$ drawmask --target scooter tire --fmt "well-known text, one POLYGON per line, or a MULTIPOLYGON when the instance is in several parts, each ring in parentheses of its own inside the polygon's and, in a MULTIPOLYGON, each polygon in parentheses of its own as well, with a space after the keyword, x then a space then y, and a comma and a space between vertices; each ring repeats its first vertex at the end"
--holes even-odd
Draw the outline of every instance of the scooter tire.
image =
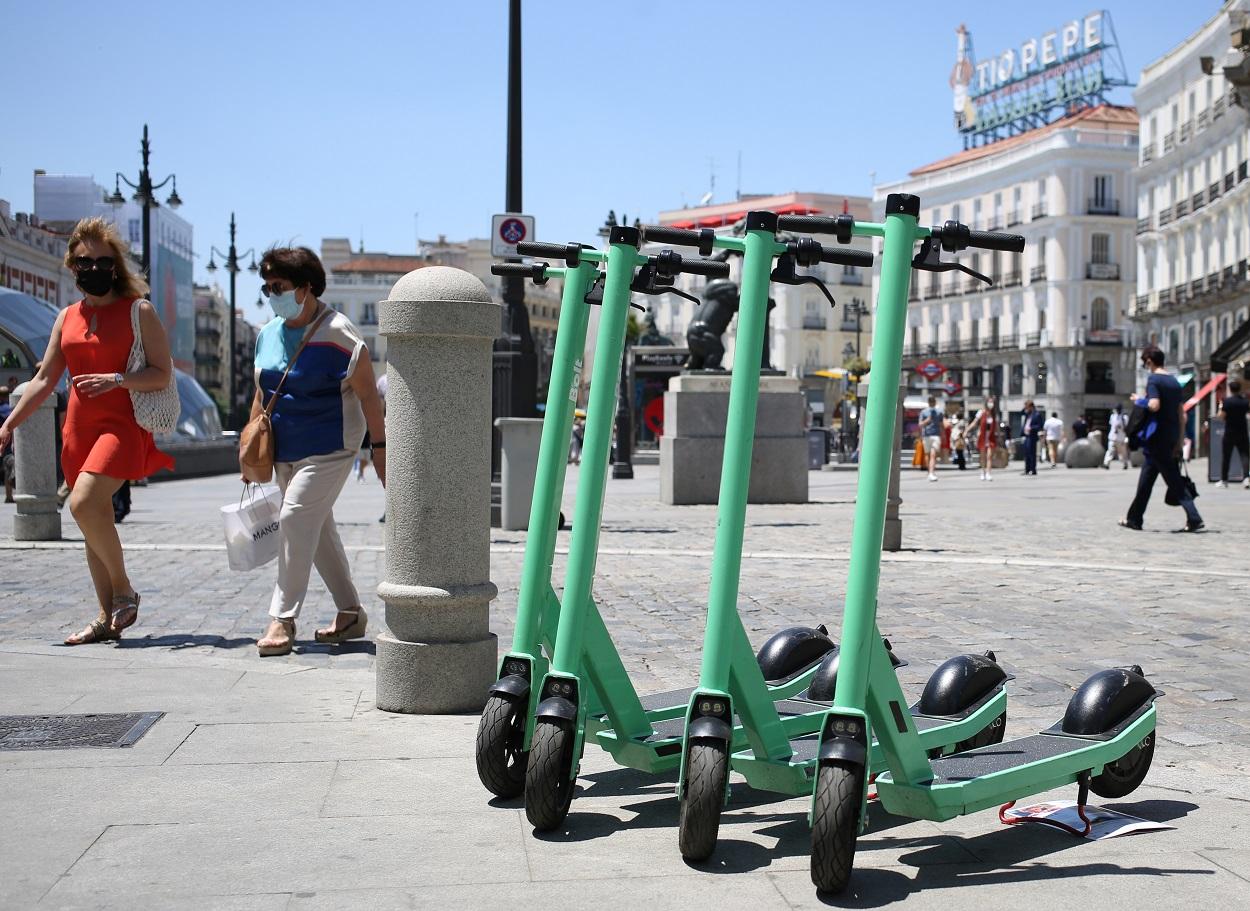
POLYGON ((1090 779, 1090 789, 1097 795, 1107 798, 1118 798, 1128 795, 1140 785, 1149 771, 1153 757, 1155 745, 1155 733, 1151 732, 1127 754, 1114 762, 1106 765, 1102 773, 1090 779))
POLYGON ((513 798, 523 795, 529 751, 523 750, 525 729, 525 702, 499 694, 491 694, 482 712, 475 742, 475 755, 477 771, 481 782, 491 793, 502 798, 513 798))
POLYGON ((686 779, 680 803, 679 822, 679 850, 686 861, 701 862, 709 858, 716 847, 720 819, 725 800, 728 771, 728 755, 726 745, 719 741, 696 741, 691 744, 686 766, 686 779))
POLYGON ((1005 711, 991 721, 989 725, 966 740, 958 742, 953 748, 953 752, 959 753, 985 746, 1001 743, 1004 739, 1006 722, 1006 713, 1005 711))
POLYGON ((863 790, 863 767, 840 759, 821 763, 817 775, 812 820, 810 873, 812 881, 820 893, 838 894, 844 891, 850 880, 855 855, 863 790))
POLYGON ((554 830, 562 824, 569 811, 575 784, 571 777, 572 750, 574 735, 570 727, 548 720, 540 720, 535 727, 528 764, 526 768, 524 792, 526 816, 536 831, 543 832, 554 830))

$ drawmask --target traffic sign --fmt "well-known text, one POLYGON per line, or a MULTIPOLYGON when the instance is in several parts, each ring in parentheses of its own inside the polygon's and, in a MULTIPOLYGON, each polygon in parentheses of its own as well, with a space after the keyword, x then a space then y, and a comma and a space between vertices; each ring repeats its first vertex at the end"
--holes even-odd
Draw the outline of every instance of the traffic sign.
POLYGON ((947 394, 952 396, 957 394, 962 391, 963 387, 959 381, 951 379, 944 384, 943 389, 947 394))
POLYGON ((494 215, 492 219, 491 242, 491 256, 496 257, 517 257, 516 244, 522 241, 534 239, 534 216, 520 214, 505 213, 494 215))
POLYGON ((934 380, 946 372, 946 368, 940 362, 935 359, 930 358, 918 364, 915 370, 930 380, 934 380))

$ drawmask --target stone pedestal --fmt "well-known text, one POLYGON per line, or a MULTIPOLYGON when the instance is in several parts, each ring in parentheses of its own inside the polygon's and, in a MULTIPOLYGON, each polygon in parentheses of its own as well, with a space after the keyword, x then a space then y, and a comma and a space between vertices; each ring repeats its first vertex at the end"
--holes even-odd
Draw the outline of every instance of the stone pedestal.
POLYGON ((501 502, 500 527, 505 530, 527 530, 531 509, 543 423, 543 419, 505 417, 494 420, 495 427, 499 430, 501 450, 501 502))
MULTIPOLYGON (((61 540, 61 521, 56 495, 55 396, 49 396, 13 433, 16 481, 15 496, 14 539, 20 541, 61 540)), ((9 401, 15 408, 28 385, 23 383, 10 393, 9 401)))
MULTIPOLYGON (((671 505, 714 504, 718 502, 731 376, 727 374, 684 374, 671 378, 664 402, 664 434, 660 439, 661 501, 671 505)), ((762 376, 761 380, 748 497, 748 503, 808 503, 807 439, 804 424, 806 401, 797 379, 783 376, 762 376)))
POLYGON ((377 708, 387 711, 414 713, 449 713, 479 711, 496 674, 497 640, 488 627, 489 603, 498 593, 489 579, 492 343, 500 331, 501 313, 480 280, 461 270, 433 265, 407 274, 395 284, 388 299, 379 305, 380 331, 387 339, 388 407, 386 416, 388 467, 385 579, 377 589, 386 606, 387 633, 377 636, 377 708))

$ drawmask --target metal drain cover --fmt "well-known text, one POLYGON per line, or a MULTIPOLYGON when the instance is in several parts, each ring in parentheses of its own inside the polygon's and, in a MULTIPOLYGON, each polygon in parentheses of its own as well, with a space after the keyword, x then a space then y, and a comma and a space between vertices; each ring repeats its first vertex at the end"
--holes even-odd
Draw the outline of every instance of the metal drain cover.
POLYGON ((157 720, 163 716, 163 712, 143 713, 62 715, 20 715, 0 716, 0 751, 69 749, 76 748, 110 748, 129 747, 139 740, 157 720))

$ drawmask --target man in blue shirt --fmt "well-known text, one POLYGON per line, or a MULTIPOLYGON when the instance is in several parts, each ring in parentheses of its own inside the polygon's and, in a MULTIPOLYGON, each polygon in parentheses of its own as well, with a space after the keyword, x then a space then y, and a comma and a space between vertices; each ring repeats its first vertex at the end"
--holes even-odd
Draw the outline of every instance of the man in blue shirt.
POLYGON ((1022 425, 1023 447, 1025 466, 1024 474, 1037 476, 1037 455, 1039 436, 1045 426, 1045 415, 1041 412, 1037 411, 1032 400, 1025 400, 1022 425))
POLYGON ((928 407, 921 412, 919 419, 924 449, 927 455, 928 481, 934 481, 938 480, 935 470, 937 460, 941 447, 942 436, 945 420, 943 412, 936 407, 936 400, 935 396, 928 396, 928 407))
POLYGON ((1155 482, 1161 474, 1164 478, 1168 491, 1185 511, 1187 520, 1181 532, 1197 532, 1206 527, 1181 476, 1178 460, 1181 452, 1184 396, 1178 381, 1164 370, 1164 352, 1157 348, 1149 348, 1142 353, 1142 363, 1150 372, 1147 383, 1145 400, 1150 416, 1139 436, 1145 460, 1140 473, 1136 495, 1121 526, 1135 530, 1142 530, 1145 511, 1155 482))

